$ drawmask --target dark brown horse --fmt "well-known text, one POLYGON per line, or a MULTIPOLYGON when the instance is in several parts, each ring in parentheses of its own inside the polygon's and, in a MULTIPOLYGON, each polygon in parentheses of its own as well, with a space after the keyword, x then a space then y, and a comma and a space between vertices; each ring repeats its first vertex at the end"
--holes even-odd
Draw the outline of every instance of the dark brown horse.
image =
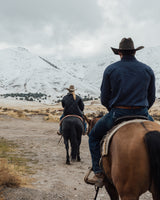
MULTIPOLYGON (((145 121, 143 122, 129 123, 120 128, 113 137, 110 145, 109 152, 107 156, 102 157, 102 165, 105 175, 104 185, 111 199, 112 200, 118 200, 120 195, 122 200, 138 200, 141 194, 145 193, 147 190, 151 192, 154 200, 160 200, 160 126, 157 122, 145 121)), ((93 120, 87 120, 90 130, 92 127, 94 125, 93 120)), ((94 121, 95 122, 100 118, 95 118, 94 121)))
POLYGON ((71 145, 71 157, 72 161, 80 161, 80 149, 81 139, 84 127, 83 128, 83 123, 80 117, 73 115, 69 115, 65 117, 64 118, 61 124, 65 147, 66 149, 66 164, 70 164, 69 146, 69 141, 71 145))

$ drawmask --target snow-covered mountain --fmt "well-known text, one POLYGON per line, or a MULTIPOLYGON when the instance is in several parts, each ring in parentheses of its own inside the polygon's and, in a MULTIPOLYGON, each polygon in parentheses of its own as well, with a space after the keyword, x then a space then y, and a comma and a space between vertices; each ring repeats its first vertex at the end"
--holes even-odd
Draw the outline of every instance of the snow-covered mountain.
MULTIPOLYGON (((38 93, 40 92, 49 95, 54 99, 56 99, 67 93, 66 89, 70 84, 74 84, 77 89, 77 93, 83 96, 89 96, 98 97, 100 93, 100 87, 104 69, 111 63, 119 60, 119 57, 113 54, 111 50, 110 50, 100 57, 96 58, 82 60, 80 59, 70 61, 62 60, 57 60, 52 57, 48 57, 44 58, 33 54, 24 48, 18 47, 17 48, 7 49, 0 51, 0 94, 13 93, 38 93)), ((157 97, 160 97, 160 46, 151 48, 147 48, 143 50, 137 52, 136 57, 141 61, 146 63, 151 66, 155 73, 156 77, 157 97)))
MULTIPOLYGON (((65 93, 64 89, 70 85, 70 84, 74 84, 81 88, 80 92, 84 95, 83 90, 86 86, 83 80, 83 75, 82 70, 79 72, 76 65, 74 72, 74 62, 71 67, 67 62, 66 65, 60 66, 59 67, 55 61, 55 65, 50 61, 46 59, 33 54, 24 48, 18 47, 18 48, 2 50, 0 52, 0 94, 11 93, 27 93, 29 92, 34 93, 39 92, 47 94, 52 96, 57 97, 65 93), (75 71, 78 71, 77 75, 76 75, 75 71)), ((86 67, 81 66, 82 69, 86 67)))

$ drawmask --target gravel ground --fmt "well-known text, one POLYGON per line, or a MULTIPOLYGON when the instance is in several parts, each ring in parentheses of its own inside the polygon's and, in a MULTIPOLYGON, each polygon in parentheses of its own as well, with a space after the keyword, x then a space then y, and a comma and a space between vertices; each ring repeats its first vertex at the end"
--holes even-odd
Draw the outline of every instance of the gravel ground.
MULTIPOLYGON (((22 155, 26 158, 30 159, 27 164, 35 173, 26 175, 33 180, 32 181, 29 186, 17 188, 5 188, 2 190, 0 190, 0 200, 62 200, 93 200, 95 195, 95 190, 93 186, 85 184, 83 179, 88 169, 91 165, 91 161, 88 146, 88 136, 82 136, 81 153, 81 162, 75 162, 70 165, 65 165, 65 160, 66 154, 64 145, 62 140, 58 145, 60 138, 56 133, 58 128, 58 123, 44 121, 42 116, 32 116, 32 118, 28 120, 11 118, 7 116, 1 115, 0 118, 0 136, 10 141, 14 141, 14 143, 18 144, 17 152, 15 153, 22 155)), ((103 187, 99 192, 97 200, 109 200, 108 194, 103 187)), ((151 200, 152 198, 150 193, 146 193, 139 199, 144 200, 151 200)))

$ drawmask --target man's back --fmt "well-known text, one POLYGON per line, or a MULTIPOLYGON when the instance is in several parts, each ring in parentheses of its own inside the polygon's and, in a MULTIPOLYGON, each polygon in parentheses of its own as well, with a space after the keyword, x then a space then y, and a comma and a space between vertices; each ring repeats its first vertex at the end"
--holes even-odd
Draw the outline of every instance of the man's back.
POLYGON ((155 99, 155 83, 154 74, 151 68, 148 66, 138 61, 137 61, 135 57, 130 55, 131 56, 123 56, 122 60, 111 65, 107 67, 105 71, 101 88, 101 100, 103 105, 110 109, 111 108, 115 106, 132 106, 151 107, 155 99))

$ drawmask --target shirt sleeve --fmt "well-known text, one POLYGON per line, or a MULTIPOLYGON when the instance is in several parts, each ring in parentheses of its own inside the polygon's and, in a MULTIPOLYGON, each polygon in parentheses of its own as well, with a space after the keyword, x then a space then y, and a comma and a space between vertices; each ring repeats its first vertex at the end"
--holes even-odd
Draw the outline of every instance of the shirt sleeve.
POLYGON ((111 94, 111 90, 109 78, 109 74, 107 70, 105 70, 103 76, 101 87, 101 93, 100 97, 102 105, 104 106, 109 110, 110 110, 109 106, 109 102, 111 94))
POLYGON ((152 106, 155 101, 155 90, 156 92, 155 85, 155 76, 153 71, 151 69, 151 78, 148 90, 148 96, 149 108, 152 106))

